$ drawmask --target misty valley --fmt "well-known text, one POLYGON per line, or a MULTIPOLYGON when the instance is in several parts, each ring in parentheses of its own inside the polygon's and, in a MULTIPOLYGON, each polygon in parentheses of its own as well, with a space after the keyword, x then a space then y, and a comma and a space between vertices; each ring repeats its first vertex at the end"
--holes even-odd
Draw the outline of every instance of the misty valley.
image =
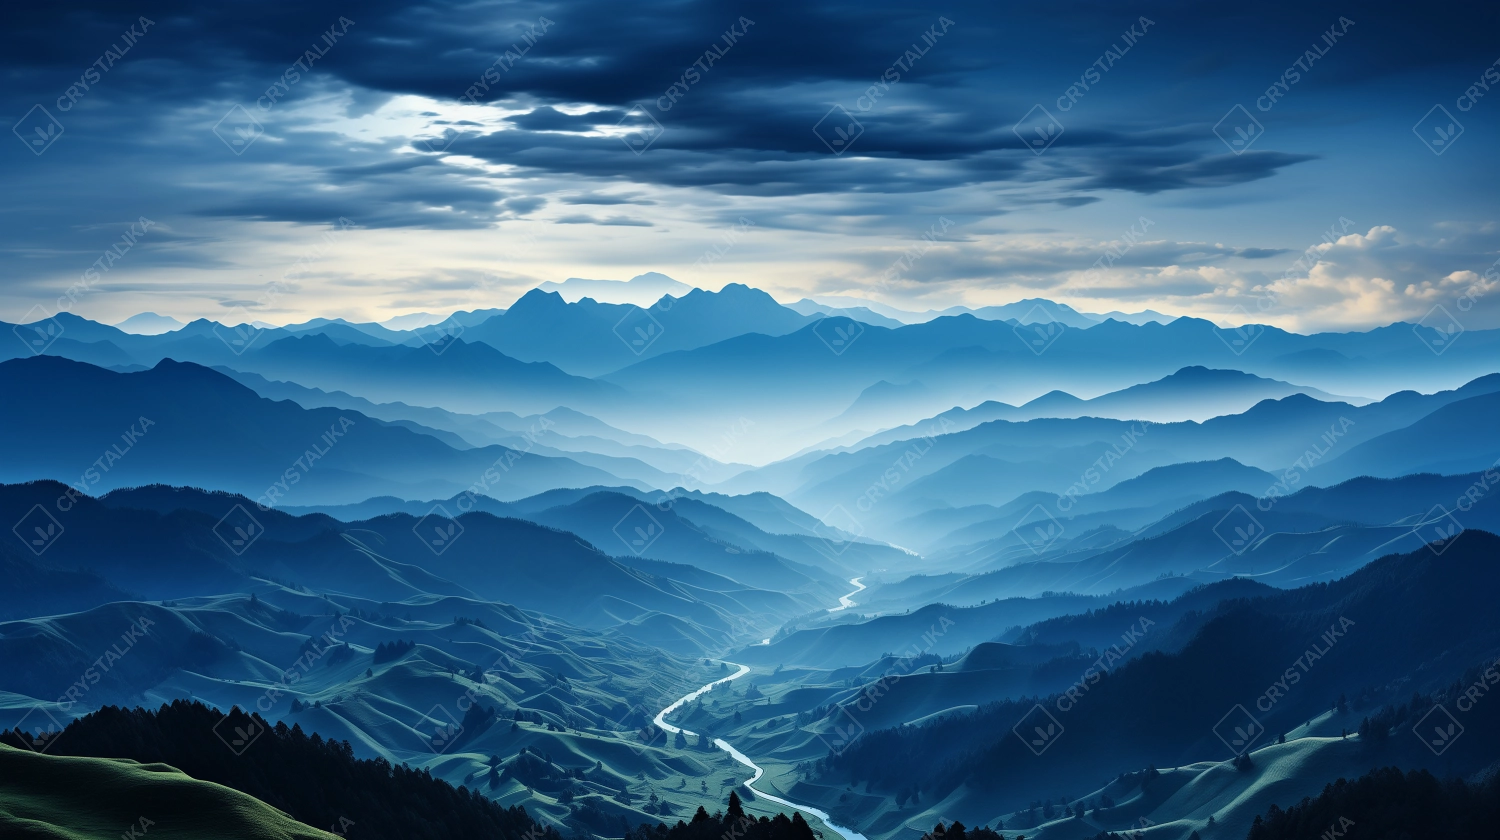
POLYGON ((0 108, 14 137, 0 142, 0 840, 1439 840, 1500 836, 1500 94, 1500 4, 991 3, 437 0, 353 4, 64 1, 14 6, 0 32, 0 108))

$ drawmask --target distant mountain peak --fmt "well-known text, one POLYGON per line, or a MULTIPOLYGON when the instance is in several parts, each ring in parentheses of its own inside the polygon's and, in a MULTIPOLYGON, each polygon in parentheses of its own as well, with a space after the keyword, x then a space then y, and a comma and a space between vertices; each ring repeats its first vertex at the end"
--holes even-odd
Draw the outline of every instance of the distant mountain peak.
POLYGON ((1071 406, 1085 401, 1065 391, 1054 389, 1024 404, 1023 408, 1038 409, 1066 405, 1071 406))
POLYGON ((158 314, 154 312, 142 312, 115 324, 116 328, 128 333, 143 335, 157 335, 181 329, 185 324, 175 318, 158 314))
POLYGON ((511 306, 508 312, 512 313, 523 310, 528 307, 548 307, 566 305, 567 301, 560 292, 545 290, 539 287, 528 291, 511 306))
POLYGON ((680 298, 693 291, 695 287, 680 282, 660 272, 650 271, 625 280, 570 278, 560 283, 544 282, 532 292, 555 293, 567 302, 576 302, 588 297, 601 303, 632 304, 642 307, 651 306, 665 294, 680 298))
POLYGON ((1216 381, 1255 380, 1272 381, 1234 369, 1227 369, 1209 368, 1198 364, 1184 367, 1156 382, 1163 383, 1178 381, 1193 381, 1212 380, 1216 381))

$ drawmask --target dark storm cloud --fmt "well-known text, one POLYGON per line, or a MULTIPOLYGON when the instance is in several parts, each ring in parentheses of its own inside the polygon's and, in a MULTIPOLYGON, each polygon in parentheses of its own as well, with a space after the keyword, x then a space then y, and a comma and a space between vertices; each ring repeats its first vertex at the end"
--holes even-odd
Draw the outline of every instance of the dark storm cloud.
POLYGON ((1279 169, 1301 162, 1316 159, 1310 155, 1299 155, 1268 151, 1249 151, 1239 156, 1228 154, 1201 156, 1173 152, 1145 154, 1114 154, 1095 162, 1097 173, 1085 181, 1086 188, 1127 190, 1144 193, 1153 193, 1165 190, 1199 187, 1222 187, 1270 177, 1279 169))
POLYGON ((585 224, 607 226, 654 227, 653 222, 621 216, 614 216, 603 218, 599 218, 585 214, 574 214, 561 217, 555 220, 555 224, 585 224))
POLYGON ((573 205, 610 206, 621 205, 653 205, 658 203, 650 199, 642 198, 632 195, 605 195, 594 193, 589 193, 578 195, 561 197, 560 201, 564 204, 573 205))
POLYGON ((36 103, 52 106, 142 15, 155 25, 68 110, 57 149, 36 160, 17 142, 0 159, 0 172, 24 191, 48 181, 53 204, 87 217, 85 186, 122 165, 165 205, 199 215, 325 223, 356 205, 369 226, 476 227, 542 207, 443 166, 420 142, 357 144, 335 134, 279 125, 287 110, 317 94, 344 93, 350 118, 369 113, 397 94, 417 94, 454 103, 483 78, 485 104, 514 112, 498 132, 469 120, 448 123, 463 134, 445 153, 470 155, 530 176, 692 188, 742 196, 901 195, 975 185, 1016 184, 1035 188, 1017 201, 1082 206, 1106 192, 1210 191, 1276 176, 1314 160, 1313 154, 1262 148, 1231 156, 1208 129, 1236 101, 1252 103, 1342 15, 1354 21, 1348 33, 1287 97, 1305 103, 1397 74, 1440 70, 1464 79, 1473 58, 1489 56, 1500 7, 1463 4, 1414 8, 1389 1, 1350 10, 1329 3, 1209 4, 1150 2, 1124 13, 1116 3, 1084 2, 1006 6, 970 1, 930 5, 881 3, 445 2, 227 4, 149 3, 127 12, 116 2, 23 5, 12 9, 0 39, 7 80, 0 106, 15 122, 36 103), (249 105, 273 134, 236 159, 206 130, 235 101, 249 105), (1154 25, 1078 102, 1061 111, 1057 99, 1143 15, 1154 25), (1026 149, 1011 127, 1037 102, 1053 109, 1066 130, 1040 158, 1026 149), (608 132, 630 108, 642 104, 666 129, 651 148, 638 156, 608 132), (863 130, 846 154, 836 157, 812 127, 836 104, 849 110, 863 130), (293 82, 287 74, 310 50, 327 52, 293 82), (270 111, 254 110, 279 85, 285 88, 270 111), (13 174, 45 171, 34 186, 13 174))
MULTIPOLYGON (((303 151, 287 151, 274 168, 256 166, 254 161, 237 160, 235 169, 245 175, 225 197, 218 197, 219 190, 199 190, 190 212, 202 216, 324 224, 341 217, 353 218, 362 228, 415 227, 457 229, 487 226, 506 210, 522 214, 538 208, 542 199, 516 197, 429 158, 410 156, 363 166, 336 165, 336 161, 348 158, 331 145, 311 144, 303 151)), ((199 167, 213 167, 212 157, 195 162, 199 167)))
POLYGON ((544 131, 587 132, 600 125, 615 125, 625 116, 624 110, 612 110, 574 115, 569 115, 550 106, 543 106, 530 112, 509 117, 507 121, 517 128, 526 131, 544 131))
POLYGON ((532 213, 546 205, 548 199, 538 196, 518 196, 504 200, 500 203, 501 207, 519 216, 523 216, 532 213))
MULTIPOLYGON (((936 243, 902 278, 914 284, 951 282, 957 280, 1027 277, 1036 285, 1059 285, 1067 281, 1065 275, 1096 269, 1099 259, 1113 250, 1119 255, 1110 260, 1110 269, 1156 269, 1175 266, 1188 268, 1222 264, 1231 258, 1243 257, 1242 250, 1219 244, 1156 240, 1139 242, 1124 249, 1118 243, 1100 242, 1090 246, 1047 244, 993 251, 951 248, 952 244, 961 240, 961 235, 952 235, 936 243)), ((926 244, 898 239, 891 243, 897 249, 860 254, 854 259, 872 270, 886 269, 905 246, 926 244)))

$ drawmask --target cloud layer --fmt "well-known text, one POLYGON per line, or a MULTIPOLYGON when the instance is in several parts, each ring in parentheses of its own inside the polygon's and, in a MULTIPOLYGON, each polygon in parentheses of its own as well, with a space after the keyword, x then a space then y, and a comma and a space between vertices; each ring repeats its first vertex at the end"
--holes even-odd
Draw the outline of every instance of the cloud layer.
MULTIPOLYGON (((19 140, 0 147, 11 223, 2 229, 8 319, 53 300, 139 216, 158 223, 78 308, 114 320, 147 308, 190 318, 247 298, 302 259, 298 294, 261 313, 273 320, 311 315, 386 317, 406 309, 504 305, 533 283, 572 276, 627 277, 653 268, 708 287, 746 281, 789 299, 812 293, 863 295, 910 307, 1000 303, 1040 294, 1100 309, 1151 307, 1222 317, 1255 294, 1277 298, 1266 319, 1297 329, 1368 326, 1405 317, 1483 279, 1500 246, 1491 200, 1497 166, 1484 152, 1500 124, 1500 101, 1460 99, 1495 57, 1485 37, 1500 21, 1496 8, 1294 5, 1248 8, 1155 3, 1125 13, 1103 2, 1001 9, 992 5, 606 3, 271 4, 252 7, 162 3, 140 16, 103 2, 21 10, 1 37, 7 81, 0 99, 19 140), (1430 145, 1421 119, 1437 103, 1463 120, 1451 151, 1430 145), (741 217, 757 226, 707 271, 693 263, 741 217), (1360 220, 1314 262, 1286 271, 1339 218, 1360 220), (330 243, 323 235, 343 217, 358 226, 330 243), (953 222, 937 242, 922 239, 940 217, 953 222), (1345 14, 1353 21, 1331 42, 1325 35, 1345 14), (1119 241, 1147 218, 1151 235, 1119 241)), ((1469 317, 1495 327, 1493 308, 1478 305, 1469 317)))

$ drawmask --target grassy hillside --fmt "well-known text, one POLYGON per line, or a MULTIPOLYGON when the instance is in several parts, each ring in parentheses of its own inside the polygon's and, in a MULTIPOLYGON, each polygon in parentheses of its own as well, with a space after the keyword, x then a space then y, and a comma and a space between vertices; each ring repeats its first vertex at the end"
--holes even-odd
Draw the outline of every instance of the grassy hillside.
MULTIPOLYGON (((305 825, 343 826, 346 819, 359 826, 358 836, 367 840, 405 840, 416 837, 438 840, 483 837, 499 840, 557 840, 555 833, 540 828, 522 808, 504 808, 469 790, 434 778, 427 772, 383 761, 355 759, 349 744, 307 735, 297 726, 274 725, 236 711, 227 716, 196 702, 177 701, 154 712, 107 707, 71 723, 46 746, 50 756, 80 756, 117 760, 99 766, 131 766, 121 761, 139 762, 147 769, 162 769, 186 780, 174 767, 225 796, 253 797, 286 812, 305 825), (248 739, 237 750, 217 736, 232 732, 248 739)), ((150 815, 140 811, 154 801, 125 796, 131 820, 150 815)), ((3 734, 3 742, 19 748, 23 743, 14 731, 3 734)), ((79 790, 89 790, 64 768, 53 778, 72 779, 79 790)), ((234 812, 222 798, 215 808, 234 812)), ((106 823, 114 835, 127 829, 106 823)))
MULTIPOLYGON (((1318 738, 1356 732, 1364 711, 1454 678, 1469 664, 1493 660, 1500 636, 1487 596, 1494 586, 1493 558, 1500 538, 1472 530, 1441 556, 1429 551, 1387 557, 1340 581, 1224 604, 1205 614, 1185 617, 1175 626, 1152 629, 1164 652, 1147 653, 1084 685, 1072 702, 1038 697, 1067 733, 1038 756, 1011 729, 1033 712, 1034 700, 1025 698, 993 704, 921 725, 867 731, 843 750, 828 753, 810 779, 791 793, 880 834, 867 820, 883 810, 890 799, 915 801, 923 811, 937 801, 949 816, 974 817, 961 803, 984 801, 992 813, 1020 807, 1039 797, 1055 798, 1130 768, 1184 766, 1209 758, 1221 761, 1233 755, 1214 733, 1220 719, 1239 703, 1259 709, 1260 746, 1339 704, 1339 720, 1318 738), (1315 664, 1273 701, 1256 699, 1302 657, 1315 664), (1354 697, 1346 708, 1340 696, 1354 697), (1307 653, 1315 644, 1324 654, 1307 653), (1343 628, 1335 640, 1329 629, 1343 628)), ((847 701, 818 715, 826 722, 877 720, 861 704, 847 701)), ((1470 736, 1449 756, 1475 769, 1487 762, 1466 752, 1485 743, 1469 722, 1470 736)), ((1390 749, 1407 751, 1411 760, 1429 757, 1415 737, 1391 734, 1390 749)), ((925 707, 937 712, 948 704, 945 696, 925 707)), ((1370 759, 1391 758, 1386 752, 1371 752, 1370 759)), ((1400 730, 1393 721, 1380 732, 1400 730)), ((906 721, 917 717, 903 708, 906 721)))
POLYGON ((214 783, 197 780, 165 764, 143 764, 127 759, 49 756, 0 744, 0 836, 17 840, 110 840, 132 831, 157 840, 331 840, 334 835, 299 822, 247 794, 214 783))

